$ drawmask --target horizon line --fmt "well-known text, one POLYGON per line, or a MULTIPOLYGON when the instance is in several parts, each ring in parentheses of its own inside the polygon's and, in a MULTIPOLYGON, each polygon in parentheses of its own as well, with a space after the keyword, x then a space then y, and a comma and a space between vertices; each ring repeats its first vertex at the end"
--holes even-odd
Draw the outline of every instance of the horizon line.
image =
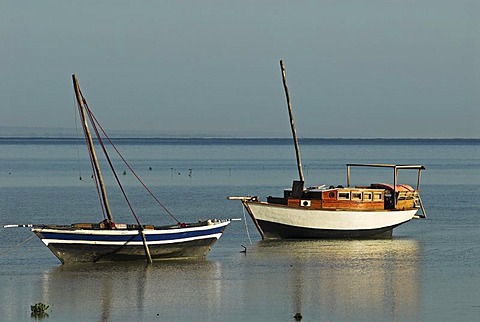
MULTIPOLYGON (((256 140, 292 140, 291 137, 249 137, 217 136, 119 136, 115 135, 109 137, 112 139, 128 139, 151 140, 159 139, 180 140, 256 140)), ((299 137, 299 140, 480 140, 480 137, 417 137, 419 138, 411 137, 299 137)), ((42 139, 46 140, 53 139, 78 140, 83 140, 83 137, 65 136, 4 136, 0 135, 0 140, 11 139, 42 139)))

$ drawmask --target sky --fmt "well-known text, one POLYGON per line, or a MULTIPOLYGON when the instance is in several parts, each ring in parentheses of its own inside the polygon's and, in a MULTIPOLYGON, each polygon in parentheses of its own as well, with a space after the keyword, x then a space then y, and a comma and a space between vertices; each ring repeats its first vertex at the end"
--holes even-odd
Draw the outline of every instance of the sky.
POLYGON ((356 0, 276 1, 114 0, 1 0, 0 8, 0 128, 34 128, 40 132, 50 128, 75 128, 74 98, 71 75, 77 74, 84 96, 105 130, 140 135, 195 137, 291 137, 279 61, 284 60, 298 137, 371 138, 480 138, 480 0, 356 0))

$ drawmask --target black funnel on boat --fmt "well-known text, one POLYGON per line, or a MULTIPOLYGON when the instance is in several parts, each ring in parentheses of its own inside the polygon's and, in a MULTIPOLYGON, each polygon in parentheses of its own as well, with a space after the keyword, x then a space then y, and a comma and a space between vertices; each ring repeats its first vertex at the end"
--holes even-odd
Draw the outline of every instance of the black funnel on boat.
POLYGON ((295 180, 293 181, 292 190, 292 198, 301 198, 302 195, 304 190, 304 181, 299 181, 295 180))

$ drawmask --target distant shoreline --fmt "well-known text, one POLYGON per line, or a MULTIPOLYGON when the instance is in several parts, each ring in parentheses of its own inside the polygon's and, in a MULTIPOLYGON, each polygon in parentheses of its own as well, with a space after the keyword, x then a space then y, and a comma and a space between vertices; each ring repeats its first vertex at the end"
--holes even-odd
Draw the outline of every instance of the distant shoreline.
MULTIPOLYGON (((110 138, 117 140, 172 140, 176 141, 189 140, 204 140, 204 142, 211 140, 223 140, 227 141, 246 140, 258 141, 263 140, 284 140, 291 141, 290 133, 275 135, 276 134, 256 133, 250 132, 248 136, 244 136, 243 133, 218 133, 215 135, 208 133, 194 133, 190 134, 180 133, 166 133, 159 131, 134 131, 112 130, 108 133, 110 138)), ((83 134, 80 129, 64 128, 41 128, 0 126, 0 140, 74 140, 79 139, 83 140, 83 134)), ((344 142, 361 140, 366 141, 377 141, 379 142, 389 140, 390 142, 407 140, 411 142, 416 141, 427 141, 431 142, 440 141, 473 141, 480 140, 480 138, 470 137, 423 137, 419 138, 411 137, 392 137, 388 138, 382 137, 317 137, 305 136, 298 139, 301 141, 307 142, 318 141, 342 141, 344 142)))

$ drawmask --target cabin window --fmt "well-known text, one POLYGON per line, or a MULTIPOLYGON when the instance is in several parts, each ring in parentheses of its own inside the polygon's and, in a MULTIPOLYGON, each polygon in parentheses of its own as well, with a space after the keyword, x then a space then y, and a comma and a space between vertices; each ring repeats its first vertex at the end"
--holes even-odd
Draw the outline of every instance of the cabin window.
POLYGON ((350 192, 338 192, 338 196, 337 199, 340 200, 350 200, 350 192))
POLYGON ((362 199, 362 193, 360 192, 352 192, 351 195, 351 200, 357 201, 361 201, 362 199))
POLYGON ((381 201, 382 199, 382 193, 380 192, 375 192, 373 195, 373 200, 376 201, 381 201))
POLYGON ((363 195, 363 200, 366 201, 372 201, 372 193, 370 192, 364 192, 363 195))

